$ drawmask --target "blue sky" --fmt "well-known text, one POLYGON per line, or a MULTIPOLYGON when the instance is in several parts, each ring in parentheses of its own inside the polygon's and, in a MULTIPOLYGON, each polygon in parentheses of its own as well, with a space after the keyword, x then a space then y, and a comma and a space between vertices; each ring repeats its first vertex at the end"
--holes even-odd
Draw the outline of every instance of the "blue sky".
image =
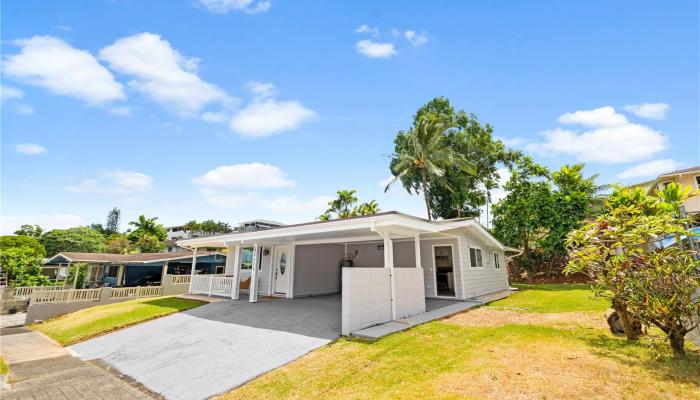
POLYGON ((601 173, 600 181, 629 183, 655 177, 657 173, 700 163, 698 6, 696 1, 466 2, 352 2, 231 0, 139 1, 68 1, 56 2, 7 0, 2 3, 2 232, 10 232, 23 223, 38 223, 49 228, 104 221, 107 211, 116 205, 122 209, 124 224, 139 215, 157 216, 167 225, 212 218, 233 223, 257 217, 296 223, 317 217, 337 189, 356 188, 361 201, 376 199, 382 207, 424 216, 421 198, 404 194, 399 186, 385 194, 380 183, 389 176, 388 157, 396 131, 409 128, 414 110, 435 96, 447 96, 453 104, 494 125, 496 135, 554 169, 565 163, 586 162, 588 174, 601 173))

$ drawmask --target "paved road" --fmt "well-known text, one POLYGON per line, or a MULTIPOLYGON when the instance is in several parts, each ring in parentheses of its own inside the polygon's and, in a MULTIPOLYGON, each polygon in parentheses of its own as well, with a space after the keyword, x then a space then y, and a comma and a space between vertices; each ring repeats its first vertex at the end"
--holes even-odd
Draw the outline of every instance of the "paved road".
POLYGON ((9 366, 12 384, 10 390, 0 390, 1 400, 37 400, 42 399, 59 400, 85 400, 94 399, 117 400, 132 400, 150 399, 154 397, 139 390, 125 381, 96 366, 71 356, 67 350, 40 334, 24 328, 7 328, 2 330, 2 354, 9 366))
POLYGON ((244 300, 212 303, 194 309, 145 323, 69 347, 72 351, 84 360, 100 359, 154 391, 169 399, 202 399, 227 391, 248 381, 263 373, 283 365, 331 341, 340 336, 340 296, 322 296, 295 300, 277 299, 251 304, 244 300))

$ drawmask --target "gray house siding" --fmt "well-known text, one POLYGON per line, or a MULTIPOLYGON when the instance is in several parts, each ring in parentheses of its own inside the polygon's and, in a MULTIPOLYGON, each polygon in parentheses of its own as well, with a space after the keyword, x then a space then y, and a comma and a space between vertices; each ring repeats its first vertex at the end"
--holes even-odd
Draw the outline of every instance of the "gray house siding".
POLYGON ((509 288, 504 252, 497 248, 487 243, 477 236, 472 234, 465 235, 465 240, 460 240, 464 257, 463 282, 466 298, 492 293, 505 290, 509 288), (481 248, 482 250, 483 268, 472 268, 470 264, 469 246, 481 248), (500 264, 500 268, 495 268, 494 253, 499 254, 500 264))
POLYGON ((293 293, 294 297, 338 293, 340 292, 341 270, 341 263, 344 257, 345 246, 342 244, 320 244, 316 245, 301 245, 295 246, 294 265, 294 289, 293 293))

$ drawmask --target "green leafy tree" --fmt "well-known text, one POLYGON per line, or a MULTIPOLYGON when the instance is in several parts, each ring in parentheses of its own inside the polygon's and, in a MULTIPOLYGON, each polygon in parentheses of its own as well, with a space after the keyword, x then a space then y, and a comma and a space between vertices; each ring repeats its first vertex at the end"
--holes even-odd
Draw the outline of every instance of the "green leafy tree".
POLYGON ((30 286, 49 285, 51 282, 49 278, 43 274, 42 267, 43 259, 36 255, 34 248, 26 246, 18 246, 20 247, 4 248, 0 252, 0 264, 3 270, 7 272, 8 282, 9 286, 30 286))
POLYGON ((87 227, 98 232, 103 235, 107 235, 106 234, 105 230, 102 224, 98 223, 92 223, 87 227))
POLYGON ((134 231, 129 233, 129 239, 134 243, 138 241, 141 236, 147 235, 156 237, 160 241, 166 240, 167 236, 167 231, 162 224, 157 223, 158 218, 156 217, 148 218, 141 214, 136 221, 129 222, 129 224, 135 227, 134 231))
POLYGON ((24 224, 18 230, 14 232, 15 235, 22 236, 27 236, 39 239, 43 233, 43 229, 38 225, 33 226, 28 224, 24 224))
POLYGON ((85 279, 87 272, 88 268, 88 264, 81 262, 71 264, 66 279, 66 283, 71 285, 75 284, 75 288, 83 288, 85 283, 85 279), (75 278, 77 273, 77 279, 75 278))
POLYGON ((21 236, 11 236, 0 236, 0 251, 3 251, 7 249, 18 248, 26 248, 29 253, 33 256, 41 258, 46 257, 46 249, 40 242, 40 241, 33 237, 20 235, 21 236))
MULTIPOLYGON (((456 112, 447 98, 437 97, 418 109, 414 117, 413 128, 407 132, 400 130, 395 139, 395 148, 390 167, 392 175, 396 176, 407 167, 399 155, 405 153, 413 154, 411 135, 419 126, 422 118, 429 115, 436 115, 449 122, 451 128, 445 131, 440 144, 469 161, 468 169, 460 162, 440 166, 444 172, 437 182, 432 181, 432 176, 428 175, 429 201, 433 217, 450 218, 461 216, 479 216, 480 207, 486 204, 488 191, 497 187, 499 177, 497 171, 499 165, 509 166, 519 156, 518 152, 506 149, 502 142, 493 138, 493 127, 488 124, 482 125, 474 114, 469 114, 461 110, 456 112)), ((424 190, 423 179, 419 168, 411 168, 399 178, 406 191, 418 193, 424 190)))
POLYGON ((320 216, 318 220, 328 220, 336 218, 348 218, 356 216, 375 214, 380 211, 378 203, 374 200, 356 205, 358 199, 355 195, 357 190, 351 189, 345 189, 337 191, 337 198, 328 203, 328 208, 325 213, 320 216))
POLYGON ((200 230, 206 233, 227 233, 232 232, 231 226, 227 223, 220 221, 207 220, 199 224, 200 230))
POLYGON ((141 253, 153 253, 162 251, 164 247, 164 243, 159 238, 154 235, 145 234, 140 236, 135 245, 141 253))
POLYGON ((108 212, 107 219, 104 228, 105 234, 109 235, 119 233, 120 226, 121 220, 121 212, 119 208, 115 207, 108 212))
POLYGON ((106 247, 105 238, 102 234, 88 227, 77 227, 66 229, 55 229, 48 232, 42 236, 41 241, 45 248, 48 256, 52 256, 60 252, 82 252, 93 253, 104 252, 106 247))
POLYGON ((117 233, 111 235, 107 237, 106 251, 107 253, 116 254, 128 254, 131 250, 131 243, 126 235, 117 233))

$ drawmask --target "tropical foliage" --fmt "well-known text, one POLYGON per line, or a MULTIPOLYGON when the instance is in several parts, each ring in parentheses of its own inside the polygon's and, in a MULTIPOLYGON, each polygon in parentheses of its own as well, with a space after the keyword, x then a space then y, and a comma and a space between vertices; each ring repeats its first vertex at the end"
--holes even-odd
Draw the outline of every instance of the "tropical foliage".
POLYGON ((357 190, 344 189, 337 191, 337 198, 328 203, 328 209, 319 218, 320 220, 341 219, 364 215, 370 215, 378 213, 380 209, 377 202, 374 200, 357 205, 358 199, 355 195, 357 190))
POLYGON ((45 249, 35 238, 26 236, 2 236, 0 239, 0 265, 3 271, 7 271, 8 284, 11 286, 29 286, 50 284, 48 277, 43 274, 42 268, 43 257, 45 254, 45 249))
POLYGON ((697 317, 700 312, 700 300, 695 296, 700 287, 700 262, 689 240, 694 235, 685 228, 688 222, 680 215, 679 206, 689 195, 698 194, 674 184, 666 186, 664 194, 657 197, 649 197, 640 189, 617 188, 605 203, 605 210, 601 215, 570 233, 567 239, 570 261, 564 272, 584 272, 609 291, 598 294, 609 293, 629 340, 636 340, 637 336, 631 326, 634 320, 658 327, 668 336, 675 358, 685 357, 684 336, 699 322, 697 317), (673 238, 674 243, 663 243, 673 238))
POLYGON ((167 237, 167 231, 162 224, 157 223, 158 217, 148 218, 141 214, 135 222, 134 220, 128 223, 136 228, 133 231, 129 233, 128 238, 140 252, 144 253, 159 252, 164 248, 164 242, 167 237))
POLYGON ((419 108, 414 117, 412 128, 407 131, 400 131, 394 140, 395 146, 390 166, 392 176, 400 181, 405 189, 410 193, 428 193, 425 206, 431 209, 431 217, 450 218, 461 216, 478 216, 480 207, 486 204, 489 191, 497 187, 499 178, 497 171, 500 165, 509 165, 518 157, 519 153, 506 149, 502 142, 493 138, 493 127, 488 124, 482 125, 474 114, 469 114, 464 111, 455 111, 447 98, 438 97, 419 108), (417 133, 425 123, 425 118, 437 120, 442 124, 443 131, 433 136, 431 142, 416 146, 417 133), (426 181, 424 186, 422 170, 426 171, 426 181), (420 163, 421 159, 426 168, 420 168, 420 163))
POLYGON ((24 224, 19 229, 14 232, 15 235, 22 236, 27 236, 39 239, 43 233, 43 229, 38 225, 34 225, 24 224))
POLYGON ((77 227, 66 229, 55 229, 47 232, 42 236, 41 241, 44 246, 49 257, 61 252, 86 252, 91 253, 104 252, 106 248, 106 241, 104 236, 98 232, 88 227, 77 227))

